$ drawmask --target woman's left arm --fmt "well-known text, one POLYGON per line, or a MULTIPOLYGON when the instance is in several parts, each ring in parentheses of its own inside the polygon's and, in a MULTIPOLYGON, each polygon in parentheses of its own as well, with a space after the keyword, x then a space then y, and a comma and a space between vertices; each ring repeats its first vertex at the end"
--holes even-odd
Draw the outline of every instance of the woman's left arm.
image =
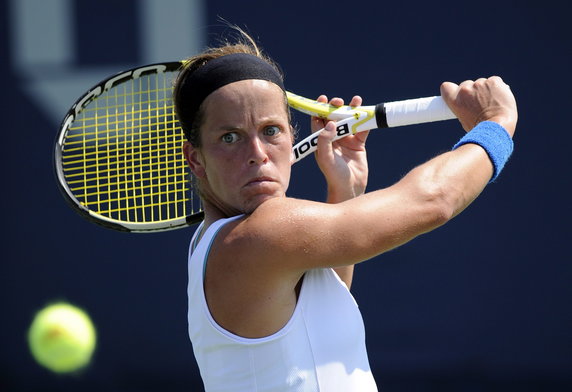
MULTIPOLYGON (((333 142, 336 130, 335 122, 312 116, 311 123, 312 133, 324 128, 318 139, 317 151, 315 155, 317 163, 327 182, 327 203, 334 203, 342 202, 363 194, 366 188, 368 177, 368 165, 365 144, 369 131, 357 133, 333 142)), ((352 284, 354 265, 334 269, 349 290, 352 284)), ((362 98, 355 95, 349 105, 355 107, 362 105, 362 98)), ((329 103, 335 106, 342 106, 345 102, 340 98, 333 98, 329 103)), ((325 95, 321 95, 317 100, 324 103, 329 101, 325 95)))

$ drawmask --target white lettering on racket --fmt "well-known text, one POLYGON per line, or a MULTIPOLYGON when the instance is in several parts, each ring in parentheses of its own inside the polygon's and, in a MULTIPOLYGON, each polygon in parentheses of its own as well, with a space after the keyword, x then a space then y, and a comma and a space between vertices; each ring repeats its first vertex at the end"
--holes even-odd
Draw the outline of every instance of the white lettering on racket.
MULTIPOLYGON (((312 135, 304 140, 293 148, 293 153, 296 161, 304 157, 308 154, 316 150, 317 146, 317 140, 320 132, 317 132, 312 135)), ((350 133, 349 125, 346 123, 337 126, 336 131, 336 140, 350 133)))

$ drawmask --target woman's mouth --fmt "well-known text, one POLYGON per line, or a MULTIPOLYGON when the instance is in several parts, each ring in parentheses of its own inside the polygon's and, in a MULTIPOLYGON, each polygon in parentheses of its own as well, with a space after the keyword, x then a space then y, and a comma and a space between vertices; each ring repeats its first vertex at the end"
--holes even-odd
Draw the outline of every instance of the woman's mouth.
POLYGON ((262 176, 264 177, 257 177, 253 179, 252 179, 245 185, 248 186, 257 185, 266 182, 273 182, 275 181, 271 178, 262 176))

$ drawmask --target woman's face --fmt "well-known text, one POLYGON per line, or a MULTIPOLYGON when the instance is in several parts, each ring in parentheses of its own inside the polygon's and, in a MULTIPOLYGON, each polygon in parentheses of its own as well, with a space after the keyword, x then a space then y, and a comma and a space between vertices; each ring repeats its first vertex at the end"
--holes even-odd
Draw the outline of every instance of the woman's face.
POLYGON ((284 196, 288 187, 291 168, 291 153, 293 137, 283 91, 273 83, 260 80, 243 80, 223 86, 208 96, 203 103, 203 122, 201 128, 201 145, 198 149, 186 144, 185 154, 193 172, 201 181, 201 190, 209 202, 228 215, 240 213, 250 213, 262 203, 270 198, 284 196))

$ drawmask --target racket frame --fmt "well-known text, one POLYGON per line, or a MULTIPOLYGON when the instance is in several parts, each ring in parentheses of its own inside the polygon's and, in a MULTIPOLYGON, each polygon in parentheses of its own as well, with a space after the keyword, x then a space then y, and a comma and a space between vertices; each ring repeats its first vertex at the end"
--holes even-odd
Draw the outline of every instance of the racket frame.
POLYGON ((128 232, 149 232, 171 230, 187 226, 202 220, 205 214, 201 211, 186 216, 152 222, 137 222, 114 219, 91 210, 75 196, 65 178, 63 164, 63 156, 64 142, 74 121, 91 102, 101 96, 112 88, 130 79, 135 80, 149 74, 158 74, 166 72, 176 72, 183 64, 182 60, 177 62, 155 63, 120 72, 96 84, 77 100, 68 111, 62 121, 58 135, 55 142, 54 157, 54 169, 59 189, 70 206, 83 217, 90 221, 114 230, 128 232))

